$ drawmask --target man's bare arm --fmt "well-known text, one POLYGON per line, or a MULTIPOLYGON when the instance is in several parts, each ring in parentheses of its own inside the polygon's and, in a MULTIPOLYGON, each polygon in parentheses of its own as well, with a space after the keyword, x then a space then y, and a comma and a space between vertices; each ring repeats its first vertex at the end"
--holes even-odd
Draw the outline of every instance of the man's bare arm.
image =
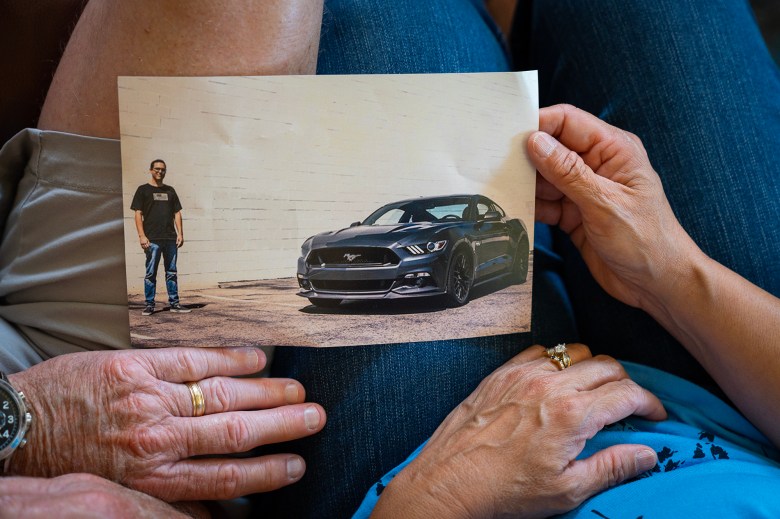
POLYGON ((119 138, 117 75, 183 76, 294 74, 315 73, 323 0, 221 0, 205 1, 161 0, 91 0, 85 9, 69 42, 49 90, 39 121, 39 128, 99 137, 119 138))
POLYGON ((143 226, 143 216, 142 211, 136 209, 134 216, 135 223, 141 247, 145 250, 149 247, 149 241, 145 234, 143 226))
POLYGON ((182 216, 181 211, 175 212, 174 222, 177 234, 177 238, 176 241, 177 247, 181 247, 184 243, 183 224, 182 216))

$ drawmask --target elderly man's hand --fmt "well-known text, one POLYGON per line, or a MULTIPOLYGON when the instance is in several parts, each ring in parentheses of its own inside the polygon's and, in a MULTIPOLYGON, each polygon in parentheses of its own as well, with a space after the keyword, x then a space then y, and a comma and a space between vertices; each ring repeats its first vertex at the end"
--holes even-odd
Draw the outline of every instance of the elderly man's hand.
POLYGON ((703 254, 679 224, 664 194, 660 179, 652 167, 640 140, 634 135, 614 127, 585 112, 571 106, 559 105, 540 109, 540 131, 532 135, 528 142, 529 156, 540 173, 537 178, 536 215, 539 221, 558 226, 570 235, 594 277, 608 293, 627 304, 650 311, 667 292, 680 290, 678 283, 692 266, 703 260, 703 254))
POLYGON ((29 519, 48 519, 55 517, 62 519, 113 518, 157 518, 184 519, 194 517, 209 517, 208 511, 197 503, 177 504, 176 508, 160 500, 137 491, 128 489, 105 479, 89 474, 68 474, 51 479, 23 477, 8 477, 0 478, 0 509, 2 517, 15 517, 29 519))
POLYGON ((325 412, 318 404, 304 404, 305 391, 298 382, 288 379, 254 378, 230 378, 255 373, 265 365, 265 354, 256 348, 172 348, 155 350, 134 350, 76 353, 53 358, 11 377, 11 383, 26 395, 35 415, 26 446, 14 452, 9 471, 15 474, 50 477, 73 472, 90 472, 168 501, 223 499, 276 489, 299 480, 306 468, 303 460, 297 455, 283 454, 235 459, 222 455, 245 452, 257 446, 296 439, 316 433, 325 425, 325 412), (194 418, 193 397, 185 382, 198 382, 204 395, 205 415, 194 418))
POLYGON ((582 460, 576 459, 589 439, 605 426, 633 414, 654 420, 665 419, 666 412, 658 399, 632 381, 618 362, 606 356, 592 357, 585 345, 569 345, 568 350, 574 365, 561 371, 538 345, 525 350, 483 380, 476 390, 448 415, 416 458, 394 478, 383 492, 372 517, 428 518, 433 517, 545 517, 573 509, 594 494, 650 469, 657 463, 656 453, 649 447, 638 445, 615 445, 582 460))

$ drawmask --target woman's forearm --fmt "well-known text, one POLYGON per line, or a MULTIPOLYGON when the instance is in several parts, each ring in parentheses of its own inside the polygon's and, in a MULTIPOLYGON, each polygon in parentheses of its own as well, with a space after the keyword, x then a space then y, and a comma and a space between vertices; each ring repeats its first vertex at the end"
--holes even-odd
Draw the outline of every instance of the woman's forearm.
POLYGON ((670 279, 644 308, 679 340, 709 373, 747 418, 772 440, 775 445, 780 445, 780 421, 775 410, 780 409, 780 300, 701 253, 692 257, 685 270, 688 274, 670 279))

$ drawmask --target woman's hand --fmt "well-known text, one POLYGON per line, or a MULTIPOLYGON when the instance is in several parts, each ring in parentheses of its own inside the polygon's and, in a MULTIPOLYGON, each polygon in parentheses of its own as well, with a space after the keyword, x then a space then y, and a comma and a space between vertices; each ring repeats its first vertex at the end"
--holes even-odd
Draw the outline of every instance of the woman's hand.
POLYGON ((765 410, 780 407, 780 357, 777 353, 777 338, 780 333, 780 300, 706 256, 679 225, 665 196, 658 176, 652 168, 638 138, 571 106, 554 106, 540 110, 540 132, 533 134, 528 141, 529 155, 540 173, 537 177, 537 220, 558 226, 570 234, 594 277, 607 292, 625 303, 642 308, 683 344, 745 415, 779 447, 780 443, 780 423, 775 415, 765 410))
POLYGON ((574 364, 561 371, 539 345, 525 350, 486 378, 473 393, 452 412, 439 427, 416 459, 397 475, 384 491, 374 512, 375 516, 434 517, 486 517, 509 516, 542 517, 571 510, 592 495, 652 468, 658 460, 652 448, 640 445, 616 445, 582 460, 576 460, 588 440, 604 427, 633 414, 654 420, 663 420, 667 416, 659 399, 630 380, 619 362, 604 356, 592 357, 586 346, 577 344, 567 347, 574 364))
POLYGON ((571 106, 559 105, 540 109, 540 131, 532 135, 528 142, 529 155, 538 170, 537 181, 536 216, 538 221, 558 226, 570 235, 594 277, 608 293, 627 304, 649 310, 667 293, 679 289, 679 279, 687 277, 692 265, 702 260, 703 254, 679 224, 664 194, 660 179, 650 164, 640 140, 634 135, 614 127, 585 112, 571 106))
POLYGON ((245 458, 226 458, 221 455, 245 452, 260 445, 297 439, 320 431, 325 423, 325 412, 318 404, 304 404, 305 391, 298 382, 288 379, 254 378, 231 378, 259 372, 266 362, 262 351, 254 348, 209 349, 205 348, 173 348, 153 350, 132 350, 78 353, 59 356, 10 377, 12 385, 25 393, 35 419, 27 435, 28 444, 14 453, 9 470, 18 475, 51 477, 74 472, 89 472, 168 501, 226 499, 251 493, 273 490, 299 480, 306 468, 300 456, 284 454, 245 458), (205 415, 193 418, 193 398, 185 382, 198 382, 204 395, 205 415))

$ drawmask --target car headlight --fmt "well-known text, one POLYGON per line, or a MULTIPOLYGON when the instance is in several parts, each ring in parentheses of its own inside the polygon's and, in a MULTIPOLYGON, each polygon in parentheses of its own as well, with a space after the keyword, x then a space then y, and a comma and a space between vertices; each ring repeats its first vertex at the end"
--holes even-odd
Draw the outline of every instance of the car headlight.
POLYGON ((413 245, 405 247, 407 251, 414 255, 421 255, 421 254, 437 252, 443 250, 446 246, 448 240, 441 240, 439 241, 432 241, 425 244, 413 245))

